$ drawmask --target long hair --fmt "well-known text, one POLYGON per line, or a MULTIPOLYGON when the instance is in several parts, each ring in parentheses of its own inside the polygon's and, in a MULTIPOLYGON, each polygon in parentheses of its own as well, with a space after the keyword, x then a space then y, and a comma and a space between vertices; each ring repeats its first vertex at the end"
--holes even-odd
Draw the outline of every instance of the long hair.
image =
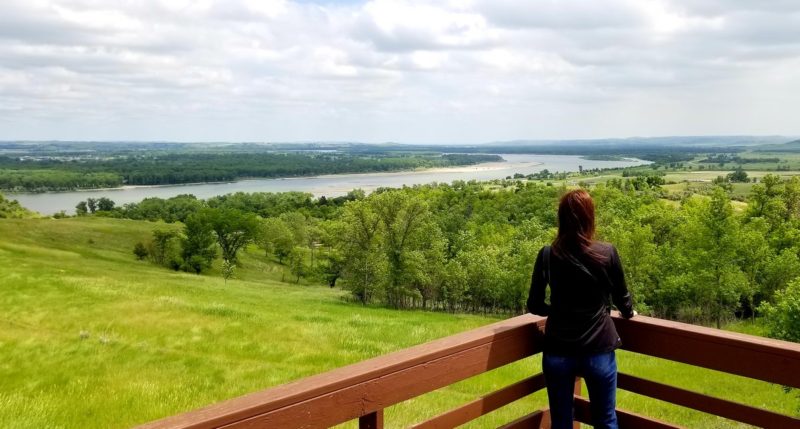
POLYGON ((576 189, 568 192, 561 197, 558 209, 558 234, 552 245, 553 253, 562 258, 574 261, 581 261, 583 255, 593 263, 598 264, 606 262, 606 256, 593 250, 591 246, 594 242, 595 228, 595 213, 593 200, 587 191, 583 189, 576 189))

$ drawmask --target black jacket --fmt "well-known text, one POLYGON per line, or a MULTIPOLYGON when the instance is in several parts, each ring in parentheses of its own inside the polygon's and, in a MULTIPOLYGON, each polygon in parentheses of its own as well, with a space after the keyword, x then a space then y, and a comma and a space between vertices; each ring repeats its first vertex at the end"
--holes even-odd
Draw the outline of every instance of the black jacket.
POLYGON ((621 343, 610 315, 610 296, 623 317, 629 318, 633 316, 632 300, 627 288, 619 255, 611 244, 597 242, 592 245, 592 250, 606 256, 606 262, 599 264, 594 262, 585 255, 580 255, 576 258, 561 258, 551 251, 549 263, 550 297, 550 305, 545 302, 545 290, 548 283, 547 270, 543 261, 544 247, 538 254, 535 263, 527 305, 528 309, 531 313, 548 317, 545 329, 545 352, 561 355, 586 355, 606 352, 616 349, 621 343))

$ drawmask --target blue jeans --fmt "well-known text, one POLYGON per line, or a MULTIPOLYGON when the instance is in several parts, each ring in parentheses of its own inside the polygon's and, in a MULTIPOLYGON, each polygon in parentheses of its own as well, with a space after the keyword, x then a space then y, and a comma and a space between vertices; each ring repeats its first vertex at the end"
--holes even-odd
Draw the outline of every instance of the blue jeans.
POLYGON ((547 388, 552 424, 552 429, 572 429, 573 417, 573 399, 575 376, 581 376, 585 381, 589 395, 593 426, 597 428, 618 429, 618 424, 615 410, 617 377, 617 368, 614 351, 611 352, 579 357, 560 356, 547 353, 543 354, 542 366, 547 388))

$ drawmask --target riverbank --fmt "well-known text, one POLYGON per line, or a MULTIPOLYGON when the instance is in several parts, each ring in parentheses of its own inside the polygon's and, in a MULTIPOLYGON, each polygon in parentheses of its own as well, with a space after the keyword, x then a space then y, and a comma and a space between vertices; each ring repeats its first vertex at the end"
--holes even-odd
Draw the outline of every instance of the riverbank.
POLYGON ((168 198, 183 194, 191 194, 201 199, 237 192, 307 192, 316 196, 334 197, 344 195, 354 189, 361 189, 367 192, 383 187, 395 187, 410 186, 434 182, 447 183, 458 181, 502 179, 515 174, 532 174, 546 169, 552 172, 576 172, 580 169, 615 168, 648 164, 643 160, 607 161, 587 160, 578 155, 559 155, 499 154, 505 162, 491 162, 464 166, 435 168, 409 171, 339 174, 300 177, 263 179, 256 178, 227 182, 167 185, 126 186, 119 188, 46 193, 8 193, 9 198, 16 199, 24 206, 45 215, 51 215, 63 211, 72 213, 77 203, 88 198, 110 198, 118 205, 137 202, 150 197, 168 198))

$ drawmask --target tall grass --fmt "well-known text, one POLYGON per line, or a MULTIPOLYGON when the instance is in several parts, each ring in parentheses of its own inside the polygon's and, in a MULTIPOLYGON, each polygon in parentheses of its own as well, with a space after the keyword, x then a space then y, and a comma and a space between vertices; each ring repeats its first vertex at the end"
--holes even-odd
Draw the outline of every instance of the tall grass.
MULTIPOLYGON (((135 259, 131 251, 135 242, 147 239, 156 224, 136 221, 88 218, 55 220, 49 219, 0 220, 0 427, 27 428, 104 428, 127 427, 275 385, 493 322, 491 318, 367 307, 343 301, 341 291, 317 285, 289 284, 278 282, 283 269, 264 259, 255 248, 243 258, 244 266, 226 286, 220 276, 177 273, 135 259)), ((777 386, 620 352, 620 370, 716 395, 789 413, 796 412, 798 400, 777 386)), ((404 427, 539 371, 538 358, 531 358, 389 408, 386 415, 387 427, 404 427)), ((621 392, 619 406, 692 427, 739 427, 725 421, 621 392)), ((480 419, 468 427, 494 427, 546 404, 543 392, 480 419)))

